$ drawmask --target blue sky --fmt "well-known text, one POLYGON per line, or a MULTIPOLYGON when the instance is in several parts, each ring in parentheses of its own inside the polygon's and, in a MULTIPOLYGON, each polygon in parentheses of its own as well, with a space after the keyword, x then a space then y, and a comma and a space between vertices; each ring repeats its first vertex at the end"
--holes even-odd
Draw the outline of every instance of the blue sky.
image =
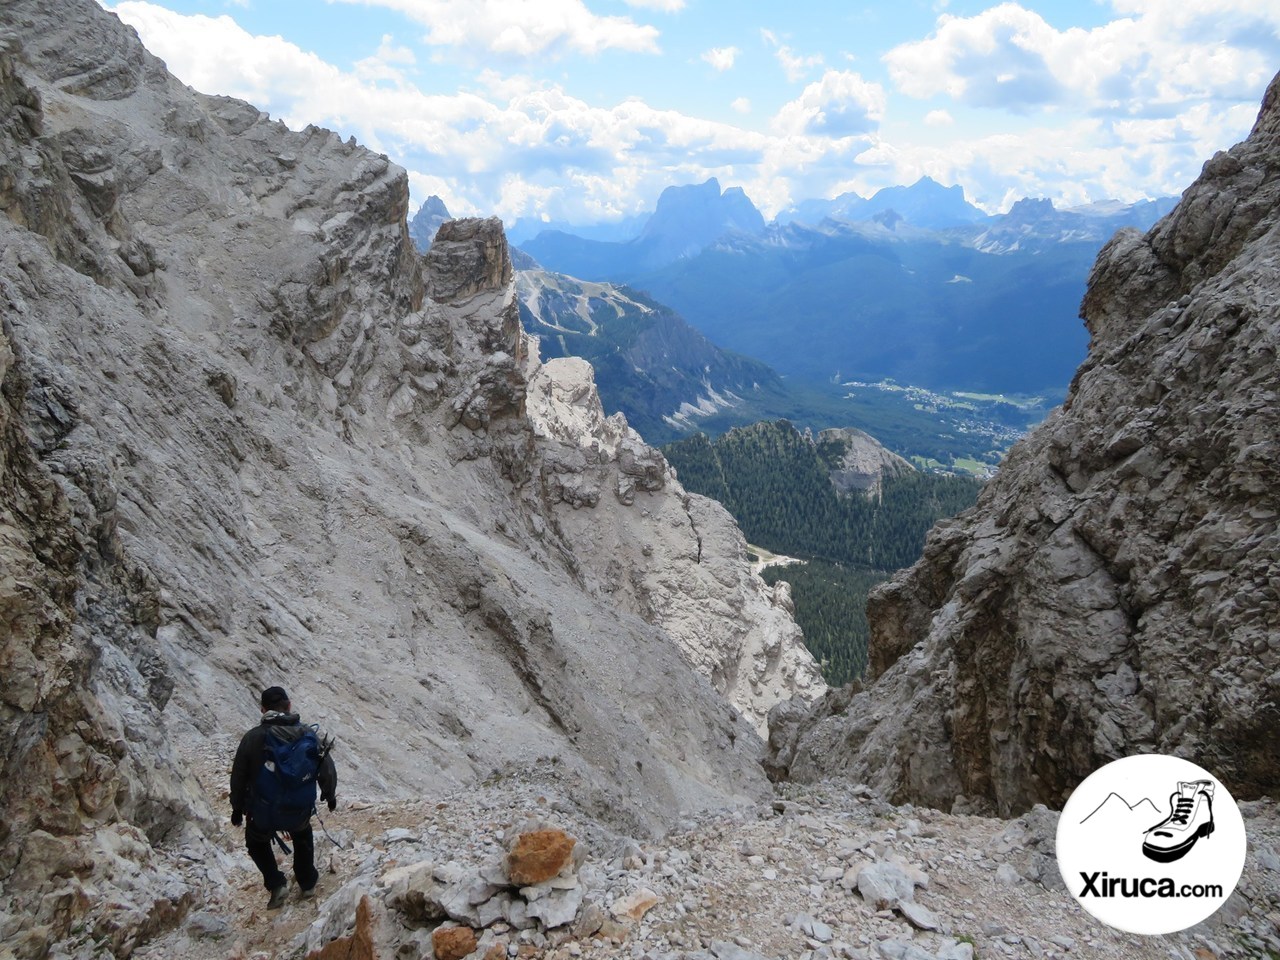
POLYGON ((539 216, 588 223, 650 210, 663 186, 718 177, 723 186, 742 186, 768 217, 801 200, 912 182, 924 175, 963 186, 970 200, 994 213, 1023 196, 1047 196, 1061 206, 1111 198, 1127 200, 1182 192, 1210 156, 1247 135, 1266 85, 1280 66, 1280 5, 1271 0, 1089 0, 1007 3, 931 0, 866 3, 691 0, 105 0, 185 82, 203 91, 243 97, 293 126, 322 124, 384 152, 408 170, 415 204, 435 192, 455 215, 539 216))

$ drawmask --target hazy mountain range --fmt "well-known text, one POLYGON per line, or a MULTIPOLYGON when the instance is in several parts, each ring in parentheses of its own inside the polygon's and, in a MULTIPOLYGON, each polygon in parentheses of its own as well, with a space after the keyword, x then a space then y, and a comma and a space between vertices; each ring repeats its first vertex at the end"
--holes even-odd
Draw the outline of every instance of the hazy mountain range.
POLYGON ((669 188, 641 234, 623 242, 601 242, 557 231, 544 232, 521 246, 546 269, 587 279, 625 282, 670 306, 719 345, 763 360, 805 385, 884 378, 941 389, 1021 394, 1063 390, 1085 353, 1087 335, 1077 316, 1089 269, 1101 245, 1123 226, 1145 229, 1174 204, 1172 199, 1059 210, 1048 200, 1021 200, 1008 213, 991 217, 966 202, 959 187, 944 187, 926 177, 910 187, 892 187, 865 199, 851 193, 829 201, 806 201, 769 224, 749 214, 742 191, 723 191, 714 179, 696 188, 669 188))
MULTIPOLYGON (((767 224, 740 190, 723 191, 713 179, 702 185, 665 190, 651 221, 627 242, 601 242, 550 231, 529 245, 563 266, 555 271, 520 250, 514 252, 524 328, 541 338, 543 357, 582 356, 594 364, 605 409, 622 411, 650 442, 667 442, 693 429, 720 430, 761 419, 785 418, 819 429, 834 425, 860 425, 905 455, 983 474, 1020 433, 1060 398, 1086 340, 1074 314, 1095 250, 1119 223, 1158 214, 1161 204, 1097 206, 1084 211, 1058 211, 1045 201, 1023 201, 1004 217, 988 218, 963 200, 962 191, 927 180, 858 203, 852 194, 827 203, 823 209, 862 213, 875 219, 767 224), (884 206, 888 199, 930 223, 968 223, 940 230, 919 228, 884 206), (638 272, 641 277, 630 284, 577 278, 638 272), (645 273, 634 264, 666 263, 645 273), (575 262, 575 250, 592 262, 575 262)), ((447 211, 433 196, 410 222, 410 233, 423 250, 447 211)))

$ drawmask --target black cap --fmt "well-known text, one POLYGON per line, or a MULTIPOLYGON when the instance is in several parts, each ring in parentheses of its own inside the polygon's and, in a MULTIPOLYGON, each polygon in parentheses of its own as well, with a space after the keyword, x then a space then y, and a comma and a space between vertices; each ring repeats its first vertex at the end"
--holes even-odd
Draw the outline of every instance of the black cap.
POLYGON ((271 686, 262 691, 261 698, 261 704, 262 708, 267 710, 276 709, 285 706, 291 701, 285 689, 279 686, 271 686))

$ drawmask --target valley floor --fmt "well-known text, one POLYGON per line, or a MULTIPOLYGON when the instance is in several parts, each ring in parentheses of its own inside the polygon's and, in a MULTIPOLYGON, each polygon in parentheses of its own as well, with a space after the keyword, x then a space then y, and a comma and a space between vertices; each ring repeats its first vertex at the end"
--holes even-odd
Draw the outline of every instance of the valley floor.
MULTIPOLYGON (((587 895, 605 908, 635 891, 652 891, 658 902, 637 922, 610 923, 594 936, 572 936, 573 923, 547 931, 509 929, 501 922, 484 932, 476 955, 574 960, 613 957, 660 960, 753 960, 761 958, 901 958, 911 960, 982 958, 1180 958, 1276 957, 1280 952, 1280 806, 1270 800, 1241 804, 1250 842, 1244 876, 1231 901, 1206 924, 1165 938, 1122 934, 1090 918, 1063 889, 1052 854, 1057 815, 1042 808, 1012 822, 887 804, 860 787, 831 783, 810 787, 782 785, 772 803, 688 819, 661 841, 638 841, 615 833, 573 804, 574 780, 552 762, 501 774, 459 795, 402 802, 349 798, 324 820, 337 845, 317 829, 317 860, 323 870, 318 901, 300 902, 293 888, 288 904, 276 914, 265 911, 266 892, 239 846, 239 833, 228 826, 222 843, 234 863, 231 882, 194 907, 182 928, 134 953, 141 960, 164 958, 266 960, 296 956, 349 931, 358 897, 368 892, 375 907, 378 957, 413 959, 432 956, 429 930, 411 930, 385 901, 382 879, 390 869, 424 860, 474 870, 498 856, 515 826, 532 818, 563 828, 584 847, 594 886, 587 895), (854 874, 872 864, 892 864, 914 880, 913 924, 898 910, 877 910, 860 895, 854 874)), ((216 798, 223 773, 212 760, 198 772, 216 798)))

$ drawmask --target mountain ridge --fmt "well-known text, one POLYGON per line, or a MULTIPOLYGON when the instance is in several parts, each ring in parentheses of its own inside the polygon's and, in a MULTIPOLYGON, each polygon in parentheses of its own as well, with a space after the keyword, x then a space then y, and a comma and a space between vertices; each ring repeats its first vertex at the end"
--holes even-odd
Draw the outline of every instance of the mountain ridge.
POLYGON ((0 9, 0 159, 0 301, 0 475, 13 495, 0 509, 7 631, 0 636, 4 681, 0 851, 0 952, 122 955, 184 919, 198 897, 229 883, 222 798, 200 791, 188 771, 201 762, 225 765, 242 731, 258 722, 257 691, 277 682, 341 744, 340 796, 433 797, 512 769, 555 769, 575 783, 574 801, 629 835, 658 834, 686 812, 750 801, 768 792, 756 759, 765 709, 784 694, 824 688, 781 592, 751 576, 740 531, 718 505, 681 490, 662 458, 619 418, 604 418, 587 370, 538 361, 520 327, 507 244, 497 219, 445 222, 422 259, 407 236, 408 176, 384 157, 314 126, 295 132, 245 102, 199 94, 175 80, 114 15, 85 0, 16 0, 0 9))
POLYGON ((1280 227, 1280 74, 1271 82, 1249 138, 1211 158, 1175 209, 1146 232, 1121 230, 1097 256, 1082 307, 1092 343, 1062 408, 1014 448, 973 509, 933 529, 920 562, 871 596, 870 684, 831 696, 803 718, 791 711, 771 734, 777 764, 801 778, 827 777, 839 769, 899 800, 1009 813, 1063 801, 1076 784, 1110 759, 1136 753, 1169 753, 1195 760, 1240 799, 1274 793, 1280 785, 1280 745, 1267 733, 1280 713, 1278 603, 1272 565, 1279 552, 1280 476, 1276 474, 1278 317, 1271 306, 1280 287, 1280 227), (910 701, 910 715, 892 711, 910 701))
POLYGON ((713 342, 737 353, 762 359, 801 387, 824 390, 832 378, 874 382, 886 379, 929 389, 1030 395, 1064 390, 1085 353, 1088 336, 1076 317, 1089 268, 1102 245, 1121 226, 1149 227, 1169 206, 1165 200, 1087 212, 1058 210, 1048 200, 1023 200, 1007 214, 942 229, 925 229, 897 216, 863 220, 826 218, 813 226, 796 221, 768 223, 761 232, 735 231, 688 251, 654 260, 636 244, 598 244, 561 234, 545 234, 523 247, 547 269, 597 281, 625 283, 670 306, 713 342))

